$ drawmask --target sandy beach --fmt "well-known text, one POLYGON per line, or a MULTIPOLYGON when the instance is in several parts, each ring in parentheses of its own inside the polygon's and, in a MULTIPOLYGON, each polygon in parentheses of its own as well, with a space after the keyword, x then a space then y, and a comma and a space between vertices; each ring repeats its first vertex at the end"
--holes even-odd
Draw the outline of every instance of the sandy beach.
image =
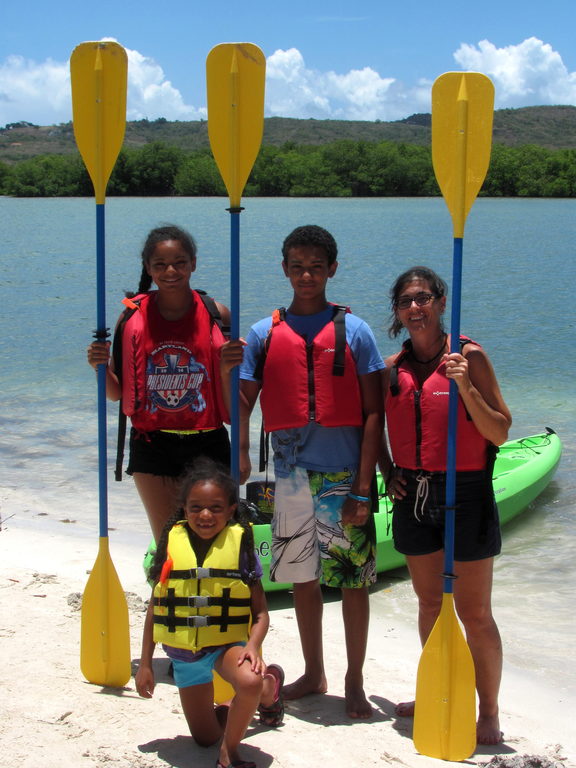
MULTIPOLYGON (((166 673, 167 662, 160 648, 156 653, 157 688, 153 700, 138 698, 132 678, 123 690, 102 688, 85 682, 79 667, 80 599, 97 552, 97 538, 79 534, 74 524, 60 524, 62 532, 41 522, 13 525, 6 518, 0 531, 0 652, 3 663, 0 735, 4 765, 14 768, 78 768, 105 765, 117 768, 214 768, 216 748, 202 749, 194 744, 181 713, 177 689, 166 673)), ((394 704, 411 696, 420 651, 415 628, 386 610, 388 588, 378 585, 374 596, 364 685, 375 710, 370 721, 354 722, 345 717, 343 705, 344 649, 339 602, 328 597, 325 606, 325 655, 329 677, 329 694, 288 703, 284 725, 274 732, 253 722, 244 741, 243 756, 261 767, 306 768, 317 765, 354 766, 396 765, 417 768, 442 765, 440 761, 417 754, 411 738, 412 720, 395 717, 394 704)), ((501 701, 501 724, 506 740, 497 747, 481 747, 465 764, 482 766, 496 755, 507 758, 531 755, 565 766, 576 766, 576 737, 573 725, 576 697, 555 685, 505 664, 501 701)), ((149 537, 141 532, 132 540, 111 534, 111 555, 129 602, 133 669, 138 663, 147 589, 141 569, 141 556, 149 537)), ((270 597, 271 627, 264 649, 266 659, 283 665, 288 681, 302 672, 297 628, 288 595, 277 594, 270 597)))

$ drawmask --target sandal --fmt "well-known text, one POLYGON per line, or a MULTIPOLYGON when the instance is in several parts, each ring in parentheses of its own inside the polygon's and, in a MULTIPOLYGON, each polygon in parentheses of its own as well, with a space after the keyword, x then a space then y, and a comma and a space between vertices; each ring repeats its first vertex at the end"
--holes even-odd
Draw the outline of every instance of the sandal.
POLYGON ((282 724, 284 716, 284 704, 282 692, 282 688, 284 681, 284 670, 278 665, 272 664, 267 667, 267 675, 272 675, 275 679, 274 696, 273 705, 267 706, 262 704, 258 705, 259 721, 261 724, 271 728, 277 728, 282 724))
POLYGON ((255 763, 251 761, 246 761, 240 760, 231 762, 228 766, 225 766, 220 760, 216 760, 216 768, 257 768, 255 763))

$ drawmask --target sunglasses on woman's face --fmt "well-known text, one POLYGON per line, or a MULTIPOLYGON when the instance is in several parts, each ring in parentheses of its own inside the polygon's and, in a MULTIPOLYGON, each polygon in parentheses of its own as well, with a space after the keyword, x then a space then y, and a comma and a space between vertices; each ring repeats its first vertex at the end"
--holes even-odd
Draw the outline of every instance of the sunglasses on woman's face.
POLYGON ((419 293, 413 296, 400 296, 395 305, 397 309, 401 309, 401 310, 410 308, 413 302, 420 307, 425 306, 437 297, 433 294, 427 293, 419 293))

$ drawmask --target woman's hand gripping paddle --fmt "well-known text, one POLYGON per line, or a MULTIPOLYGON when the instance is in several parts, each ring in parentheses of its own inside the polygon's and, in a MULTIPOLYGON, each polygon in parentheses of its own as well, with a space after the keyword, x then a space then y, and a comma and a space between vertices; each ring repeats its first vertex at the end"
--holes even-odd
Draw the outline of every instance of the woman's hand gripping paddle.
MULTIPOLYGON (((70 59, 74 132, 78 147, 94 186, 96 205, 96 262, 97 322, 96 339, 105 343, 108 335, 105 318, 105 221, 104 210, 106 186, 123 142, 126 119, 127 60, 125 49, 116 42, 85 42, 75 48, 70 59)), ((109 553, 107 499, 106 425, 106 366, 102 363, 98 368, 99 517, 100 527, 98 554, 83 595, 81 619, 81 671, 89 682, 112 687, 122 687, 130 678, 131 670, 128 611, 125 596, 109 553)))
MULTIPOLYGON (((240 270, 239 263, 239 219, 242 193, 260 148, 263 132, 265 75, 266 59, 260 48, 250 43, 231 43, 217 45, 209 52, 206 64, 207 86, 208 130, 211 148, 217 165, 229 195, 231 224, 231 339, 239 339, 240 270)), ((239 371, 237 366, 231 372, 231 468, 233 477, 239 482, 239 371)), ((214 698, 218 704, 234 697, 234 691, 231 686, 215 673, 214 680, 214 698)))
MULTIPOLYGON (((476 745, 476 720, 475 677, 473 660, 455 613, 453 597, 454 528, 456 479, 457 385, 450 380, 444 556, 444 585, 441 612, 423 650, 418 667, 413 741, 419 752, 428 756, 453 761, 463 761, 473 753, 476 745)), ((454 242, 450 352, 459 352, 462 258, 462 246, 465 220, 484 180, 490 160, 494 91, 491 81, 484 74, 455 72, 442 75, 435 81, 432 91, 432 151, 434 171, 452 218, 454 242)))
MULTIPOLYGON (((206 61, 207 89, 208 130, 211 149, 229 195, 231 220, 231 339, 239 339, 240 270, 239 265, 239 217, 241 210, 241 196, 260 148, 263 132, 265 74, 266 60, 260 48, 250 43, 226 43, 215 46, 209 53, 206 61)), ((239 371, 237 367, 232 370, 231 387, 231 467, 234 478, 239 481, 239 371)))

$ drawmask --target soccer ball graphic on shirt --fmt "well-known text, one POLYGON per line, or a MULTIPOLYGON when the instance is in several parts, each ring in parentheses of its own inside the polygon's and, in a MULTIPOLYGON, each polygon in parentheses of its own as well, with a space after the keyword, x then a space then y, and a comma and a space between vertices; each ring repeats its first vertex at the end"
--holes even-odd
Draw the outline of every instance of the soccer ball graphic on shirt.
POLYGON ((147 408, 152 412, 162 410, 174 413, 188 409, 195 412, 203 412, 207 405, 201 391, 204 383, 209 381, 209 375, 205 366, 196 360, 189 349, 185 346, 172 345, 163 345, 148 356, 146 378, 147 400, 147 408))

